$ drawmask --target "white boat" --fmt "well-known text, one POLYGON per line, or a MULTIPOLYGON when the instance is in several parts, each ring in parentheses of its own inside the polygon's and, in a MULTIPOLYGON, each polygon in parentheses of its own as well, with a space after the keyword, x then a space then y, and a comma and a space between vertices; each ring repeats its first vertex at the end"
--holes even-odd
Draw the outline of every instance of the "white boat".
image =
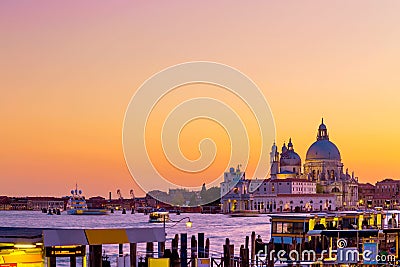
POLYGON ((164 221, 167 222, 169 221, 169 212, 164 209, 153 209, 149 214, 149 222, 152 223, 163 223, 164 221))
POLYGON ((75 190, 71 190, 71 195, 68 201, 66 209, 68 215, 104 215, 108 214, 107 210, 105 209, 88 209, 88 207, 85 199, 82 195, 82 191, 78 189, 76 184, 76 188, 75 190))

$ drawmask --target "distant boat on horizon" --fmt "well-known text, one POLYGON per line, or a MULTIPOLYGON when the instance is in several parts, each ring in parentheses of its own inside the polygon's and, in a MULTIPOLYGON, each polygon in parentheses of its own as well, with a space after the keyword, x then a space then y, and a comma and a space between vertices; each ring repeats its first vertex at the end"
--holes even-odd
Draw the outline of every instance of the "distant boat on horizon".
POLYGON ((89 209, 86 202, 85 198, 82 195, 82 190, 78 190, 78 187, 76 183, 76 187, 75 190, 71 190, 71 195, 69 199, 67 204, 66 209, 68 215, 107 215, 108 211, 105 209, 89 209))

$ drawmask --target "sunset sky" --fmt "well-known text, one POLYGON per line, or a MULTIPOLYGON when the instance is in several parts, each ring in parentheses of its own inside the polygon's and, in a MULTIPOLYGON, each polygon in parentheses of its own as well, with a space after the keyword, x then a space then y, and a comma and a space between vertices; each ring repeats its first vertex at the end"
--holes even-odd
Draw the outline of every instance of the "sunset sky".
MULTIPOLYGON (((125 163, 122 147, 122 126, 126 109, 133 94, 147 78, 170 66, 189 61, 214 61, 234 67, 252 79, 262 91, 272 110, 276 125, 276 139, 278 148, 291 137, 296 151, 304 160, 307 149, 315 140, 318 126, 323 116, 331 139, 339 148, 345 168, 355 172, 361 182, 374 182, 388 177, 400 179, 400 126, 398 117, 400 113, 400 1, 254 1, 250 2, 228 1, 28 1, 1 0, 0 5, 0 114, 1 118, 0 151, 0 195, 66 195, 77 181, 87 196, 106 195, 119 189, 127 198, 131 187, 138 195, 142 193, 131 177, 125 163)), ((215 124, 207 127, 223 144, 228 139, 215 124)), ((203 134, 199 125, 193 125, 192 131, 199 133, 198 137, 182 139, 182 143, 196 143, 203 134)), ((188 158, 195 159, 198 151, 182 151, 188 158)), ((224 171, 223 163, 212 167, 224 171)))

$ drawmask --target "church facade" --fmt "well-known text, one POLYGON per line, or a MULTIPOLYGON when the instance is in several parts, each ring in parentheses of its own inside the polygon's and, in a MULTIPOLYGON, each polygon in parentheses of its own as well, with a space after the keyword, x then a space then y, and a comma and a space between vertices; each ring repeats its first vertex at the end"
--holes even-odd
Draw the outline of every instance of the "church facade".
POLYGON ((335 144, 329 140, 329 134, 326 126, 323 121, 323 119, 318 129, 317 140, 311 145, 306 154, 306 158, 304 166, 304 174, 308 180, 317 182, 317 191, 324 193, 330 193, 335 195, 338 205, 345 208, 356 208, 358 203, 358 178, 354 177, 354 172, 350 175, 347 168, 344 172, 344 167, 339 150, 335 144))
POLYGON ((342 162, 340 151, 334 143, 330 141, 328 130, 322 119, 318 129, 316 141, 310 146, 306 154, 306 157, 302 173, 301 158, 294 150, 293 145, 290 138, 288 145, 284 143, 280 155, 275 144, 272 147, 270 155, 271 159, 271 179, 277 178, 278 179, 284 175, 286 176, 289 174, 294 178, 308 180, 316 183, 316 189, 317 193, 328 194, 333 194, 336 198, 336 203, 338 207, 342 207, 348 209, 356 209, 358 202, 358 179, 354 176, 354 172, 350 175, 347 168, 344 173, 344 165, 342 162))
POLYGON ((266 179, 246 179, 244 172, 231 168, 230 172, 225 173, 224 181, 221 185, 221 200, 224 212, 231 212, 237 210, 257 210, 261 212, 297 211, 319 211, 341 209, 356 209, 358 204, 358 180, 352 172, 351 176, 344 168, 339 150, 335 144, 329 140, 328 130, 322 119, 317 134, 317 140, 309 147, 303 166, 301 158, 296 152, 290 138, 288 144, 284 144, 280 153, 274 142, 270 154, 270 177, 266 179))

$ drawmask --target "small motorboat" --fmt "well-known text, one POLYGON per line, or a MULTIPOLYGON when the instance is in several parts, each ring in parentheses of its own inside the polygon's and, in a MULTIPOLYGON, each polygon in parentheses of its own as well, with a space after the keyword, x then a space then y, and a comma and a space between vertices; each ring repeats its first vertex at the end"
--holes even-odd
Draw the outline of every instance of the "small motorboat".
POLYGON ((149 222, 152 223, 159 223, 168 222, 169 220, 169 212, 164 209, 153 209, 149 214, 149 222))

